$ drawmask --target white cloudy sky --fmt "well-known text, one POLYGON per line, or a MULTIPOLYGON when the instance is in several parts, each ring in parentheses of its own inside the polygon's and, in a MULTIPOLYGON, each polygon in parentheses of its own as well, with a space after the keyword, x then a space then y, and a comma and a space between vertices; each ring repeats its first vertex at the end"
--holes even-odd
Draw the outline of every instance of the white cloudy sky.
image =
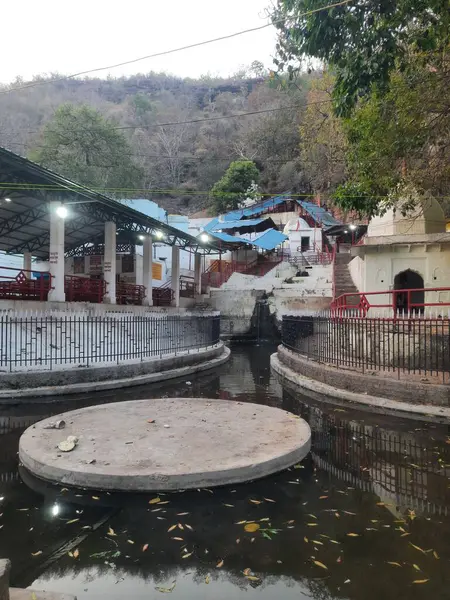
MULTIPOLYGON (((271 0, 229 0, 222 2, 211 0, 78 0, 71 2, 64 0, 23 0, 2 3, 2 57, 0 61, 0 83, 10 82, 19 75, 27 79, 36 74, 56 72, 68 74, 108 65, 199 41, 213 38, 260 25, 268 22, 265 9, 271 4, 271 0)), ((111 75, 117 76, 139 72, 164 71, 183 76, 198 76, 205 73, 227 75, 238 70, 241 65, 249 65, 254 59, 271 68, 276 36, 273 26, 260 31, 167 56, 142 61, 132 65, 111 70, 111 75)))

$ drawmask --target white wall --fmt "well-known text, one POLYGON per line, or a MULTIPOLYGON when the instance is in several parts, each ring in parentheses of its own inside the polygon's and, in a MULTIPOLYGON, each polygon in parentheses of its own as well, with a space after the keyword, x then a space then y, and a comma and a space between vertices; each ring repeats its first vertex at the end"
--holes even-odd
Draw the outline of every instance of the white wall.
POLYGON ((358 291, 363 291, 365 284, 365 261, 361 257, 357 256, 352 259, 348 266, 354 284, 358 291))
POLYGON ((0 252, 0 282, 4 277, 14 279, 18 273, 18 271, 11 270, 7 269, 2 269, 1 267, 10 267, 14 269, 23 269, 23 255, 8 255, 3 252, 0 252))

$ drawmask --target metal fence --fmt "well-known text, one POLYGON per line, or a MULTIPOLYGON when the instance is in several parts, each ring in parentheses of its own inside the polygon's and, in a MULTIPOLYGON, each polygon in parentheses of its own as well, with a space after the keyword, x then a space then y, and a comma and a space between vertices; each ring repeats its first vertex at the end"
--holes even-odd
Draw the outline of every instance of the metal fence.
POLYGON ((450 383, 450 320, 446 318, 399 318, 393 319, 385 318, 335 317, 327 313, 326 315, 308 316, 283 316, 282 325, 282 342, 284 346, 317 362, 363 371, 382 371, 395 373, 399 378, 402 374, 427 378, 436 378, 439 382, 450 383))
POLYGON ((220 315, 199 315, 143 316, 114 314, 113 316, 51 316, 18 318, 7 316, 0 316, 0 370, 11 371, 49 369, 65 367, 88 367, 96 364, 121 363, 125 361, 138 360, 189 351, 193 352, 218 344, 220 333, 220 315))

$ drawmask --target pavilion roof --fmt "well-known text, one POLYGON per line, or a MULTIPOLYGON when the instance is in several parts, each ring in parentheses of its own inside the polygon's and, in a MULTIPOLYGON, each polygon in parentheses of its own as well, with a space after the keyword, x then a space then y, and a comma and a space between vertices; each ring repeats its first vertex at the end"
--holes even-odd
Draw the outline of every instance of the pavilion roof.
POLYGON ((127 232, 130 237, 151 233, 161 232, 165 238, 159 240, 169 245, 176 245, 193 252, 206 253, 220 253, 221 245, 214 241, 203 242, 195 237, 178 229, 133 209, 103 194, 74 182, 0 146, 0 250, 16 254, 27 252, 38 258, 45 259, 49 253, 50 224, 49 201, 61 201, 67 205, 69 212, 65 225, 65 251, 69 252, 85 244, 97 241, 104 232, 104 222, 115 221, 118 232, 127 232), (9 198, 11 202, 5 202, 5 198, 9 198))

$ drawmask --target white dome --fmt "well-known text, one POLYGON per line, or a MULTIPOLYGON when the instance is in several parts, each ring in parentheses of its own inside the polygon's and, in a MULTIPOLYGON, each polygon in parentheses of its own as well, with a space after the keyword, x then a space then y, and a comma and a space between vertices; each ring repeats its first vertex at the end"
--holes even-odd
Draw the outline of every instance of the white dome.
POLYGON ((437 200, 430 196, 426 197, 418 197, 415 208, 404 216, 402 214, 400 202, 395 212, 392 208, 381 216, 377 216, 371 219, 367 231, 367 236, 372 237, 402 235, 441 233, 446 231, 446 221, 443 210, 437 200))

